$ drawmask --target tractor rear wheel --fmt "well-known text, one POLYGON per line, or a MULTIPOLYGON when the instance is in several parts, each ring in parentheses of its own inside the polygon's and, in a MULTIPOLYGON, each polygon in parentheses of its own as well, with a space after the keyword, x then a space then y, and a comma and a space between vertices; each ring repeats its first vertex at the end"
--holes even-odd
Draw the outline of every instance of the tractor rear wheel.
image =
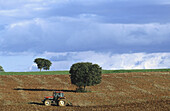
POLYGON ((47 106, 51 106, 51 101, 49 100, 45 100, 44 105, 47 106))
POLYGON ((62 99, 58 101, 58 105, 61 106, 66 106, 66 101, 63 99, 62 99))

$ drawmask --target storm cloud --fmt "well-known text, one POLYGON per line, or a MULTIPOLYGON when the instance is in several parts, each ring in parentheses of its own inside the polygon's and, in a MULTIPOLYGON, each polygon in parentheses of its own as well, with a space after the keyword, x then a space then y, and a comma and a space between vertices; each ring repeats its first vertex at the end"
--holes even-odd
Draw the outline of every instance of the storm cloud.
POLYGON ((42 52, 46 51, 53 52, 59 52, 80 51, 86 51, 90 50, 101 51, 111 51, 115 53, 139 52, 155 52, 166 51, 166 52, 170 51, 169 46, 170 38, 170 24, 160 24, 156 23, 144 24, 109 24, 97 23, 90 21, 86 19, 85 20, 81 20, 77 18, 56 18, 57 21, 53 21, 50 19, 46 20, 40 19, 35 19, 30 21, 26 21, 20 22, 13 24, 11 24, 2 31, 0 32, 1 36, 0 41, 0 50, 3 51, 20 52, 25 51, 42 52))

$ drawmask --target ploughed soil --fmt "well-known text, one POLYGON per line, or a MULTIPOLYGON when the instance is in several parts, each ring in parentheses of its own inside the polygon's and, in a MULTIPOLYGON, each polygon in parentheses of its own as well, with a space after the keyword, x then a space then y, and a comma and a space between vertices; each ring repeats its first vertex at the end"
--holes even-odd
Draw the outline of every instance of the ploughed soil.
POLYGON ((91 92, 83 93, 75 93, 76 86, 72 85, 70 80, 69 75, 16 75, 0 76, 0 111, 60 111, 122 111, 143 111, 170 111, 170 72, 151 72, 143 73, 128 73, 102 74, 102 81, 99 85, 93 86, 88 86, 87 89, 91 92), (41 101, 46 96, 52 95, 53 91, 63 91, 66 97, 66 100, 72 103, 74 105, 70 106, 60 107, 55 105, 49 106, 44 106, 41 101))

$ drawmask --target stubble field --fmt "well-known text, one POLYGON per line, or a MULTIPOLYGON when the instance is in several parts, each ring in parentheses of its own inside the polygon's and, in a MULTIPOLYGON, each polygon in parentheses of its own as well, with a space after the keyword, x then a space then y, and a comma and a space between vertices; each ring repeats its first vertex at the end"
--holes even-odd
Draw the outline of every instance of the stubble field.
POLYGON ((85 93, 75 93, 76 86, 72 85, 70 80, 69 75, 5 75, 0 75, 0 111, 49 111, 47 110, 54 111, 85 111, 94 110, 92 111, 100 110, 105 111, 111 110, 109 111, 115 110, 113 111, 129 110, 142 111, 140 110, 149 111, 166 111, 170 110, 170 72, 146 72, 144 73, 140 72, 136 73, 135 72, 131 73, 125 73, 103 74, 102 77, 102 83, 98 85, 94 86, 87 87, 88 90, 91 90, 91 92, 85 93), (46 96, 52 95, 53 91, 60 91, 64 91, 66 98, 74 105, 72 106, 61 107, 57 106, 51 106, 47 107, 42 104, 41 100, 46 96))

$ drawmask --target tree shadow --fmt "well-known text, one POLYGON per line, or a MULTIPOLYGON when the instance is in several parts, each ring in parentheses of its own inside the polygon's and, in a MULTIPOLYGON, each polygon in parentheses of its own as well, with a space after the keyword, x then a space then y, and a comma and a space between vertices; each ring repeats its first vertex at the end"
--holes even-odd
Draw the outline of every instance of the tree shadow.
POLYGON ((40 105, 45 105, 43 103, 35 102, 30 102, 27 104, 31 104, 40 105))
POLYGON ((70 92, 76 92, 76 90, 65 90, 61 89, 63 90, 50 89, 36 89, 22 88, 14 88, 14 90, 18 90, 31 91, 57 91, 70 92))

